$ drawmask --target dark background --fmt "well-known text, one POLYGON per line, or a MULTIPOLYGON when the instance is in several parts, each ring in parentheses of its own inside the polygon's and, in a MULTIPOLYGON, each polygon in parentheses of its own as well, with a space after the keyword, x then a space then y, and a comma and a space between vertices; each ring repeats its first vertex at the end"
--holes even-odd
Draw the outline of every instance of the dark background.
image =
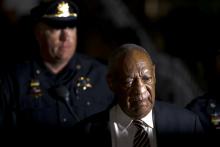
MULTIPOLYGON (((79 5, 80 11, 80 20, 78 28, 79 36, 78 52, 82 52, 94 57, 105 64, 107 64, 107 60, 109 55, 114 48, 123 43, 135 43, 143 46, 149 51, 156 65, 157 73, 157 95, 160 99, 183 106, 196 97, 204 93, 208 88, 206 75, 207 71, 206 65, 208 60, 212 58, 212 54, 219 49, 219 28, 220 0, 76 0, 75 2, 79 5)), ((32 29, 31 19, 29 15, 29 10, 34 6, 40 2, 40 0, 31 3, 27 1, 9 0, 0 0, 0 38, 1 42, 0 51, 0 60, 1 72, 14 64, 31 58, 38 46, 37 45, 33 36, 32 29)))

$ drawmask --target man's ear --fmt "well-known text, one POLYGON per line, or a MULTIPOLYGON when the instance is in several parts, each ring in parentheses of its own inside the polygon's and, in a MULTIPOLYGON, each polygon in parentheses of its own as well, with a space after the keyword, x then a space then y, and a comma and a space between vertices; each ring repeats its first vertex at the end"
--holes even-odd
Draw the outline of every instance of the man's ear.
POLYGON ((39 24, 36 24, 33 29, 34 30, 34 34, 36 38, 37 41, 40 42, 41 34, 40 28, 39 24))
POLYGON ((40 42, 40 40, 42 40, 43 35, 43 31, 45 28, 45 24, 41 23, 38 23, 36 24, 35 25, 33 28, 34 30, 34 34, 35 36, 37 41, 40 42))
POLYGON ((113 79, 111 74, 109 72, 106 77, 109 88, 113 91, 113 79))
POLYGON ((156 72, 155 74, 156 70, 155 63, 153 66, 153 73, 155 84, 156 82, 156 72))

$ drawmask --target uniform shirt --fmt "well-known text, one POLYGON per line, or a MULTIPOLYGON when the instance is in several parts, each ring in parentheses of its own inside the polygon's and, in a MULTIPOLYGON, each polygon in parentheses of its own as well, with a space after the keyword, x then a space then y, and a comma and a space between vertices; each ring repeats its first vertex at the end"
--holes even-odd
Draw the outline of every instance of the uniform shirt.
POLYGON ((214 94, 210 93, 205 93, 205 94, 196 98, 186 106, 186 108, 192 111, 198 115, 200 119, 204 129, 209 132, 210 131, 214 131, 220 132, 220 102, 216 96, 214 94))
MULTIPOLYGON (((137 129, 132 123, 133 120, 124 113, 121 109, 119 105, 115 105, 110 111, 110 124, 111 128, 112 144, 113 147, 132 147, 133 145, 134 136, 137 130, 137 129)), ((143 118, 141 120, 145 122, 148 125, 144 127, 148 133, 151 147, 156 147, 156 137, 153 120, 152 115, 152 109, 149 114, 143 118)))
POLYGON ((66 67, 57 75, 52 74, 46 67, 39 58, 35 60, 27 62, 23 64, 19 64, 12 70, 2 78, 1 99, 0 105, 2 109, 4 124, 9 126, 30 127, 50 128, 57 127, 70 127, 79 121, 93 114, 101 111, 107 108, 112 103, 113 99, 112 94, 106 82, 105 75, 106 77, 106 70, 105 66, 94 60, 86 56, 78 54, 75 54, 66 67), (58 87, 65 87, 67 91, 63 93, 64 97, 60 97, 56 90, 58 87))

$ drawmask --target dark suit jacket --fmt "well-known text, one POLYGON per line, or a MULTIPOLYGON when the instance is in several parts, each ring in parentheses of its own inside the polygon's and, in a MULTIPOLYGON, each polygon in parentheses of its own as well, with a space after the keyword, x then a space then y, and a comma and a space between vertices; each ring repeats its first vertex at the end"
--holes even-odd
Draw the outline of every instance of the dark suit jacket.
MULTIPOLYGON (((188 146, 189 141, 192 146, 194 141, 195 144, 197 138, 196 136, 201 132, 202 134, 202 129, 198 117, 189 111, 175 107, 173 105, 162 102, 156 102, 153 111, 155 122, 156 133, 157 139, 157 146, 183 146, 184 143, 188 146)), ((110 126, 108 125, 109 121, 109 110, 97 114, 83 121, 76 125, 75 132, 74 130, 77 139, 76 140, 80 142, 80 146, 84 146, 107 147, 111 147, 111 139, 110 126)))

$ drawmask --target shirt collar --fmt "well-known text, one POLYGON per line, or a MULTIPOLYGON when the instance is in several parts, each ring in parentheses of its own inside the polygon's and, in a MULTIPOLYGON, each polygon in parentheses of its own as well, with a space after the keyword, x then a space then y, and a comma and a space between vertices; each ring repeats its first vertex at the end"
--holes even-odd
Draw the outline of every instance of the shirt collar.
MULTIPOLYGON (((115 105, 111 110, 110 114, 113 119, 113 121, 117 123, 123 131, 124 128, 125 129, 126 129, 131 125, 133 120, 123 112, 119 105, 115 105)), ((147 126, 147 127, 154 128, 153 122, 152 111, 152 109, 146 116, 141 119, 147 126)))
POLYGON ((68 69, 75 70, 76 68, 78 57, 77 53, 75 53, 72 57, 68 63, 66 67, 68 69))
POLYGON ((113 121, 117 123, 120 127, 122 129, 126 129, 131 125, 132 121, 132 119, 125 114, 121 109, 119 105, 115 105, 111 110, 111 115, 113 119, 113 121))
MULTIPOLYGON (((70 72, 74 72, 76 69, 76 67, 78 64, 77 65, 78 61, 78 57, 77 53, 75 53, 64 68, 60 73, 61 73, 69 71, 70 72)), ((45 65, 41 56, 37 54, 38 55, 34 56, 34 61, 35 61, 38 63, 34 66, 37 66, 34 68, 42 70, 41 72, 45 72, 43 73, 50 75, 48 76, 52 76, 53 75, 45 65)))
POLYGON ((152 109, 146 116, 141 119, 144 123, 146 123, 147 126, 151 128, 154 128, 153 120, 152 113, 152 109))

